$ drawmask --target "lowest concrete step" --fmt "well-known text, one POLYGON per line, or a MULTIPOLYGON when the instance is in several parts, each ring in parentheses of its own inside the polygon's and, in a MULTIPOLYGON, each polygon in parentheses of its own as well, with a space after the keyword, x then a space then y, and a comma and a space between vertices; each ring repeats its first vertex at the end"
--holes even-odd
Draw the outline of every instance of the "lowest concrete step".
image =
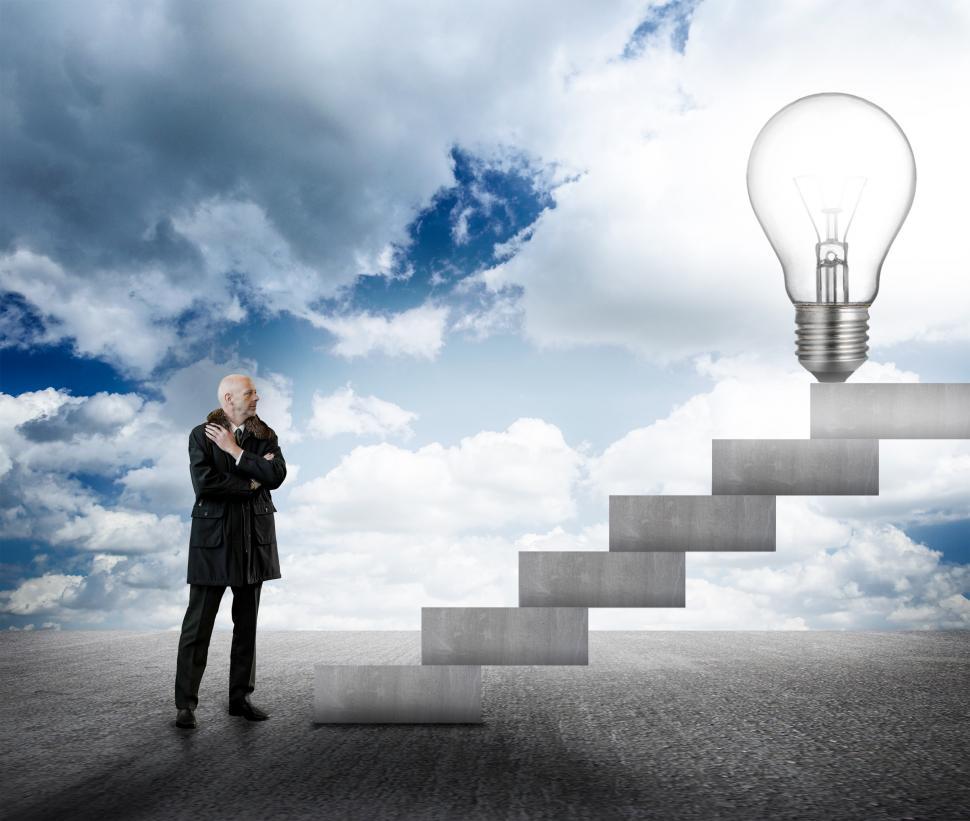
POLYGON ((577 607, 423 607, 422 612, 422 665, 588 665, 588 609, 577 607))
POLYGON ((689 495, 610 495, 609 500, 609 551, 774 551, 776 546, 776 500, 774 496, 752 495, 717 496, 689 495))
POLYGON ((316 664, 314 668, 314 692, 313 721, 317 723, 481 723, 481 668, 477 666, 359 665, 338 665, 316 664))
POLYGON ((713 439, 712 444, 712 494, 815 495, 878 495, 879 442, 874 439, 713 439))
POLYGON ((970 438, 970 384, 954 383, 908 383, 904 384, 872 383, 845 384, 820 383, 810 385, 811 438, 873 438, 877 439, 970 438))
POLYGON ((613 553, 602 551, 521 551, 519 555, 519 604, 523 607, 685 607, 685 554, 670 552, 646 553, 613 553))

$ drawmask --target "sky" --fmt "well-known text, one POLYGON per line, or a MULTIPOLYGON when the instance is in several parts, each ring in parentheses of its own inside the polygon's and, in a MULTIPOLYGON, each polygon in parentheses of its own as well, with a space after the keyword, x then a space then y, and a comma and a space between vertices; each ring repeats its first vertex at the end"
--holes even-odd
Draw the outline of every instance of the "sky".
MULTIPOLYGON (((0 0, 0 629, 179 629, 185 609, 189 516, 188 432, 216 407, 216 385, 226 372, 250 373, 261 395, 259 414, 278 434, 290 473, 274 497, 282 578, 262 585, 262 629, 419 629, 424 606, 516 606, 519 550, 607 550, 609 494, 708 494, 712 438, 808 438, 810 376, 794 357, 794 314, 777 260, 749 207, 744 172, 754 136, 774 112, 807 93, 842 90, 871 100, 894 116, 912 143, 919 178, 913 208, 886 258, 871 315, 869 356, 853 382, 970 382, 970 295, 965 252, 970 164, 970 4, 957 0, 578 2, 252 2, 0 0)), ((591 609, 590 629, 941 629, 970 627, 970 441, 882 441, 879 497, 778 497, 776 553, 689 553, 685 609, 591 609)), ((216 628, 232 629, 228 606, 216 628)))

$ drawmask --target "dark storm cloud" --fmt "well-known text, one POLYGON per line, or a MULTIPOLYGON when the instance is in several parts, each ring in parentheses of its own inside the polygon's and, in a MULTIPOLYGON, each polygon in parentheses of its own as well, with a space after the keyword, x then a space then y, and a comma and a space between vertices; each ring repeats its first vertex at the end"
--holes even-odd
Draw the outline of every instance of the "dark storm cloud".
POLYGON ((87 397, 79 404, 62 404, 55 412, 29 420, 17 426, 16 430, 30 441, 39 443, 61 441, 96 435, 111 435, 130 422, 141 403, 137 397, 130 395, 123 396, 101 393, 91 397, 87 397))
MULTIPOLYGON (((355 175, 373 160, 330 115, 326 106, 308 100, 298 63, 279 60, 287 45, 258 35, 253 14, 236 16, 233 5, 188 2, 100 4, 3 0, 0 30, 0 69, 3 80, 0 246, 7 254, 19 246, 50 257, 72 273, 160 265, 175 282, 195 275, 201 262, 197 248, 173 228, 172 217, 214 197, 256 201, 301 260, 338 278, 353 264, 354 237, 362 247, 379 240, 387 205, 379 194, 355 189, 355 175)), ((276 14, 271 6, 262 6, 265 15, 276 14)))
MULTIPOLYGON (((53 415, 30 420, 17 426, 16 430, 30 441, 38 443, 61 441, 68 441, 88 431, 83 431, 77 427, 78 408, 70 406, 64 406, 53 415)), ((102 431, 90 431, 95 432, 110 433, 112 426, 106 425, 102 431)))
POLYGON ((496 181, 455 179, 455 147, 501 169, 520 154, 540 166, 559 162, 542 154, 549 126, 544 106, 556 112, 563 55, 578 67, 599 60, 601 41, 622 42, 635 25, 637 2, 622 0, 605 15, 599 4, 554 0, 524 5, 508 0, 471 9, 446 1, 408 5, 198 0, 0 0, 0 299, 22 299, 24 305, 0 313, 0 328, 14 343, 69 344, 73 354, 109 362, 127 377, 140 378, 199 356, 207 344, 234 325, 287 312, 331 332, 368 319, 371 307, 388 314, 398 308, 378 287, 429 269, 422 298, 448 300, 447 290, 544 204, 543 187, 528 170, 496 181), (461 191, 439 247, 419 248, 429 233, 411 229, 419 215, 434 214, 456 184, 461 191), (492 207, 497 199, 514 205, 515 215, 492 207))

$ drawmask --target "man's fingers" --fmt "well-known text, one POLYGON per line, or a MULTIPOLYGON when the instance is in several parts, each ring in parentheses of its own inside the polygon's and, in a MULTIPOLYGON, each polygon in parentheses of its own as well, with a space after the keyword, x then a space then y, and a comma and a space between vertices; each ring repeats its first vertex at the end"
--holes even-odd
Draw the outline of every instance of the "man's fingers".
POLYGON ((274 458, 275 454, 273 453, 269 453, 264 455, 264 458, 268 460, 272 460, 274 458))

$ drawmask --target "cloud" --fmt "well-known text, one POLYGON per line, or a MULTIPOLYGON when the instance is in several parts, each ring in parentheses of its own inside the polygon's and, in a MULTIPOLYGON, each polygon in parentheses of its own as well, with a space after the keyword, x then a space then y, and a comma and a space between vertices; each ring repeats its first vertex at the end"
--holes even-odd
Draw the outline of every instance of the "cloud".
MULTIPOLYGON (((524 335, 538 346, 618 345, 658 362, 782 347, 778 340, 791 339, 793 311, 781 285, 781 271, 748 206, 743 169, 755 133, 773 112, 794 98, 824 88, 846 89, 871 98, 896 116, 914 144, 920 178, 915 206, 887 261, 872 324, 874 348, 911 340, 966 340, 970 293, 962 276, 961 211, 954 198, 970 181, 961 135, 970 123, 970 104, 953 83, 970 71, 966 40, 970 22, 962 3, 935 4, 930 12, 894 2, 891 15, 871 4, 755 3, 742 15, 723 2, 644 4, 632 0, 595 8, 583 3, 490 4, 470 17, 448 4, 386 10, 376 31, 368 11, 297 2, 271 21, 254 4, 221 5, 177 2, 154 8, 130 2, 92 13, 69 2, 14 5, 7 10, 0 48, 6 75, 4 153, 12 173, 4 178, 3 200, 16 204, 0 218, 0 285, 16 297, 0 319, 15 344, 72 340, 79 354, 99 357, 143 377, 168 359, 187 364, 227 325, 285 310, 337 335, 334 353, 351 358, 376 352, 434 358, 442 345, 443 321, 409 314, 395 319, 345 307, 357 277, 411 272, 409 227, 440 191, 455 185, 455 147, 491 168, 529 157, 555 201, 520 242, 507 245, 477 281, 516 301, 524 335), (413 343, 395 330, 415 330, 413 343), (878 16, 880 37, 869 36, 878 16)), ((452 240, 467 244, 477 223, 504 204, 472 178, 450 217, 452 240)), ((517 328, 504 309, 457 322, 480 336, 517 328)), ((434 311, 462 296, 443 292, 434 311)))
POLYGON ((65 442, 95 434, 111 436, 133 420, 143 403, 142 398, 131 395, 121 395, 102 392, 83 399, 68 399, 55 413, 30 419, 19 426, 19 431, 31 442, 39 443, 60 441, 65 442))
POLYGON ((723 575, 723 582, 739 591, 768 598, 776 612, 790 618, 800 615, 808 626, 818 629, 919 629, 925 627, 952 629, 970 627, 970 601, 962 596, 970 577, 970 568, 942 564, 941 554, 913 541, 895 526, 881 524, 856 526, 846 542, 778 567, 734 569, 723 575))
MULTIPOLYGON (((711 378, 714 384, 709 392, 695 395, 672 409, 669 415, 645 427, 632 430, 590 460, 588 488, 590 492, 605 494, 668 493, 707 494, 711 492, 712 438, 783 438, 806 439, 810 437, 810 384, 816 380, 793 360, 786 366, 777 365, 753 354, 735 357, 699 357, 694 361, 698 373, 711 378)), ((869 360, 856 373, 854 381, 903 382, 917 381, 917 374, 898 370, 894 365, 869 360)))
POLYGON ((405 410, 397 405, 374 396, 360 396, 349 384, 326 397, 315 391, 312 398, 312 416, 306 426, 310 435, 327 439, 346 432, 357 436, 374 435, 384 438, 391 436, 400 436, 408 440, 414 433, 409 424, 418 418, 417 414, 405 410))
MULTIPOLYGON (((599 453, 569 445, 558 427, 540 419, 521 418, 502 431, 480 431, 448 446, 437 441, 413 450, 385 443, 354 447, 336 466, 301 481, 293 476, 279 493, 278 532, 284 579, 266 586, 262 622, 275 628, 360 629, 417 629, 422 606, 516 606, 519 550, 608 550, 608 522, 579 517, 580 501, 621 493, 709 493, 711 437, 807 438, 810 376, 792 363, 779 369, 753 356, 696 359, 695 366, 712 384, 648 426, 630 431, 599 453)), ((970 481, 966 442, 882 442, 882 446, 919 445, 899 461, 883 452, 881 497, 779 497, 776 553, 693 553, 688 556, 687 608, 664 610, 597 609, 590 614, 593 629, 909 629, 967 627, 970 613, 965 595, 970 572, 905 534, 905 523, 932 515, 962 520, 970 516, 965 490, 970 481)), ((21 620, 35 617, 59 624, 177 628, 184 610, 185 504, 168 514, 163 506, 138 500, 161 490, 140 484, 147 468, 121 469, 125 491, 114 506, 45 462, 24 467, 25 448, 63 448, 64 441, 28 442, 17 430, 34 418, 77 415, 93 397, 75 397, 53 390, 0 398, 0 417, 13 440, 1 440, 11 466, 4 486, 11 491, 4 532, 45 541, 55 553, 73 551, 69 569, 40 565, 0 596, 2 611, 21 620)), ((211 390, 226 366, 209 362, 176 375, 163 386, 161 404, 145 399, 125 428, 191 417, 202 388, 211 390)), ((859 379, 912 382, 918 375, 872 360, 859 370, 859 379)), ((355 420, 369 404, 348 386, 330 396, 355 420)), ((96 420, 115 419, 136 405, 102 399, 96 420)), ((172 488, 187 486, 183 453, 171 462, 172 488)), ((169 467, 164 460, 152 463, 160 480, 169 467)), ((228 610, 219 625, 229 627, 228 610)), ((85 448, 83 435, 72 445, 85 448)))
POLYGON ((98 505, 90 505, 51 534, 50 539, 54 545, 69 544, 83 550, 126 554, 155 552, 175 549, 188 539, 188 527, 177 515, 159 516, 152 513, 120 509, 108 510, 98 505))
MULTIPOLYGON (((267 17, 259 3, 146 5, 133 1, 88 7, 62 2, 11 5, 5 10, 0 53, 5 78, 3 106, 4 202, 16 203, 0 218, 0 251, 8 263, 0 287, 20 295, 44 326, 44 340, 71 339, 81 354, 103 358, 141 377, 152 373, 170 354, 185 364, 225 325, 264 311, 309 316, 362 275, 395 275, 388 255, 409 245, 408 227, 437 191, 454 183, 451 150, 462 143, 492 155, 514 146, 519 115, 593 54, 616 52, 637 24, 640 2, 620 2, 606 13, 582 3, 494 4, 469 14, 444 1, 421 9, 386 8, 376 29, 370 10, 295 1, 284 14, 267 17), (43 287, 29 281, 25 268, 43 268, 43 287), (488 57, 500 50, 506 57, 498 63, 488 57)), ((21 340, 38 339, 27 313, 11 310, 3 318, 21 340)), ((341 339, 341 355, 357 348, 341 339)))
POLYGON ((11 591, 0 591, 0 608, 5 612, 20 615, 40 615, 58 611, 60 606, 65 600, 69 601, 83 583, 83 575, 45 574, 43 576, 27 580, 11 591))
POLYGON ((747 4, 743 15, 731 4, 711 2, 696 5, 683 51, 668 37, 649 37, 646 47, 621 62, 605 59, 586 64, 559 93, 537 103, 534 111, 549 127, 523 115, 521 148, 581 173, 554 193, 556 208, 545 211, 518 252, 480 275, 491 289, 521 286, 525 336, 541 347, 615 344, 661 364, 715 351, 730 357, 749 350, 781 350, 793 335, 793 310, 783 289, 781 269, 751 212, 745 188, 745 164, 756 133, 773 113, 795 98, 822 90, 846 90, 870 98, 896 117, 914 145, 919 176, 915 206, 884 266, 881 293, 872 310, 871 338, 874 349, 908 340, 967 340, 970 291, 965 282, 958 192, 970 188, 970 170, 960 136, 970 128, 970 102, 953 83, 970 71, 970 20, 962 3, 939 4, 917 15, 904 4, 894 4, 892 17, 882 5, 824 3, 747 4), (837 31, 826 24, 831 13, 839 17, 837 31), (877 16, 880 37, 870 36, 877 16))
MULTIPOLYGON (((473 11, 451 4, 386 10, 376 29, 369 10, 300 3, 269 19, 257 5, 176 3, 8 4, 0 33, 4 174, 0 243, 3 345, 71 343, 77 351, 151 380, 142 391, 81 397, 52 389, 0 399, 0 512, 5 536, 40 541, 59 572, 20 581, 4 601, 50 622, 177 626, 181 619, 187 499, 186 432, 214 406, 214 384, 228 370, 252 372, 263 397, 259 413, 290 443, 304 430, 407 437, 413 412, 372 397, 331 395, 327 411, 308 427, 294 422, 293 383, 229 349, 221 363, 201 356, 225 329, 285 311, 335 336, 330 353, 348 360, 374 355, 438 359, 449 334, 521 333, 538 346, 618 345, 657 362, 691 361, 711 385, 650 424, 628 431, 598 454, 566 442, 555 419, 521 419, 505 430, 472 430, 460 444, 356 447, 334 466, 314 464, 322 443, 308 440, 306 481, 293 469, 280 495, 284 583, 266 586, 278 626, 414 625, 422 603, 514 604, 514 555, 517 549, 605 549, 605 522, 579 520, 580 502, 614 493, 709 492, 711 437, 808 435, 808 376, 791 358, 792 316, 777 264, 749 209, 743 179, 750 142, 769 115, 797 96, 831 86, 868 96, 896 116, 914 144, 920 176, 915 207, 887 260, 871 324, 874 352, 905 340, 966 341, 970 294, 964 277, 961 198, 970 178, 964 142, 970 104, 958 80, 970 73, 969 16, 963 4, 755 3, 740 14, 732 4, 494 4, 473 11), (415 275, 414 221, 442 190, 462 189, 444 223, 447 240, 468 252, 507 205, 478 179, 457 180, 456 145, 489 169, 525 156, 556 205, 494 250, 494 263, 453 287, 478 262, 434 270, 426 303, 394 314, 355 303, 353 285, 362 274, 401 279, 415 275), (172 537, 152 545, 143 534, 160 529, 172 537)), ((965 520, 970 466, 963 442, 883 442, 880 497, 779 499, 779 552, 771 555, 691 555, 687 610, 681 613, 597 613, 594 626, 936 626, 963 623, 965 580, 904 534, 907 523, 965 520)), ((869 361, 853 379, 915 380, 889 362, 869 361)))
POLYGON ((132 280, 97 270, 87 277, 81 277, 47 256, 23 248, 0 257, 0 290, 20 294, 43 319, 43 332, 39 333, 28 324, 27 314, 21 311, 19 320, 7 330, 15 341, 24 337, 34 344, 70 340, 78 356, 100 358, 140 375, 152 372, 179 339, 178 331, 170 323, 192 304, 192 296, 187 292, 170 289, 160 273, 143 272, 132 280))
MULTIPOLYGON (((207 280, 217 282, 228 272, 243 272, 249 275, 235 291, 237 298, 261 315, 271 315, 284 310, 300 315, 308 302, 333 290, 315 269, 302 262, 259 204, 249 201, 232 200, 217 196, 195 204, 190 211, 177 215, 173 220, 174 228, 200 251, 207 274, 207 280)), ((233 321, 241 321, 247 313, 241 304, 233 321)))
MULTIPOLYGON (((109 629, 172 629, 181 623, 188 597, 185 582, 185 549, 176 553, 164 553, 150 557, 122 557, 88 553, 79 569, 86 572, 77 574, 45 573, 40 576, 21 580, 13 589, 0 591, 0 612, 17 617, 36 616, 47 617, 53 620, 36 626, 68 626, 109 629)), ((21 629, 31 629, 34 625, 27 623, 21 629)))
POLYGON ((306 315, 315 326, 324 328, 336 336, 337 341, 330 350, 336 355, 350 359, 367 355, 375 351, 392 356, 410 356, 432 360, 436 358, 442 347, 448 312, 448 308, 430 305, 425 305, 386 317, 366 312, 342 316, 329 316, 311 312, 306 315))
POLYGON ((355 448, 340 460, 340 464, 325 475, 291 489, 290 502, 296 506, 281 526, 293 544, 312 546, 320 534, 351 531, 451 533, 474 531, 490 533, 515 523, 548 523, 571 519, 576 513, 572 489, 578 478, 582 457, 565 442, 559 429, 539 419, 520 418, 503 431, 484 431, 462 439, 458 445, 446 447, 437 442, 412 451, 385 443, 355 448))
POLYGON ((0 510, 5 538, 30 539, 79 551, 141 553, 167 551, 184 536, 193 495, 188 473, 187 434, 216 404, 216 387, 223 374, 240 371, 252 374, 261 396, 259 413, 289 445, 300 440, 291 424, 292 385, 284 375, 261 372, 255 362, 237 358, 221 363, 206 359, 170 374, 163 383, 153 386, 163 398, 159 401, 136 393, 123 394, 100 392, 91 396, 77 396, 52 388, 11 396, 0 393, 0 475, 5 483, 0 510), (98 491, 80 477, 93 475, 105 480, 98 491), (107 489, 113 485, 121 491, 116 494, 107 489))
POLYGON ((455 288, 456 293, 469 295, 473 300, 473 304, 463 308, 459 316, 452 324, 450 330, 456 333, 468 333, 473 339, 482 340, 501 333, 516 333, 522 328, 523 310, 520 300, 521 289, 509 288, 496 291, 491 291, 481 286, 481 281, 475 277, 468 277, 455 288))
MULTIPOLYGON (((638 613, 609 609, 591 614, 591 627, 598 629, 679 628, 694 629, 872 629, 962 628, 970 624, 970 602, 963 596, 970 574, 966 567, 943 564, 941 554, 911 540, 901 526, 915 522, 970 518, 970 445, 964 441, 880 441, 880 495, 876 497, 778 497, 776 553, 693 553, 688 555, 687 610, 638 613)), ((715 380, 710 391, 694 396, 651 425, 632 431, 589 460, 589 478, 586 489, 589 494, 710 494, 711 438, 809 438, 809 374, 793 367, 778 369, 752 356, 696 360, 697 370, 715 380)), ((857 372, 858 381, 917 382, 918 375, 870 360, 857 372)), ((568 533, 554 533, 553 543, 569 545, 577 538, 568 533)))
POLYGON ((300 567, 299 573, 282 571, 287 584, 270 592, 264 585, 266 611, 261 610, 261 624, 282 630, 297 625, 313 629, 420 629, 421 606, 488 605, 516 606, 517 600, 515 543, 500 536, 466 535, 404 534, 357 532, 324 539, 312 553, 280 553, 283 568, 300 567))

